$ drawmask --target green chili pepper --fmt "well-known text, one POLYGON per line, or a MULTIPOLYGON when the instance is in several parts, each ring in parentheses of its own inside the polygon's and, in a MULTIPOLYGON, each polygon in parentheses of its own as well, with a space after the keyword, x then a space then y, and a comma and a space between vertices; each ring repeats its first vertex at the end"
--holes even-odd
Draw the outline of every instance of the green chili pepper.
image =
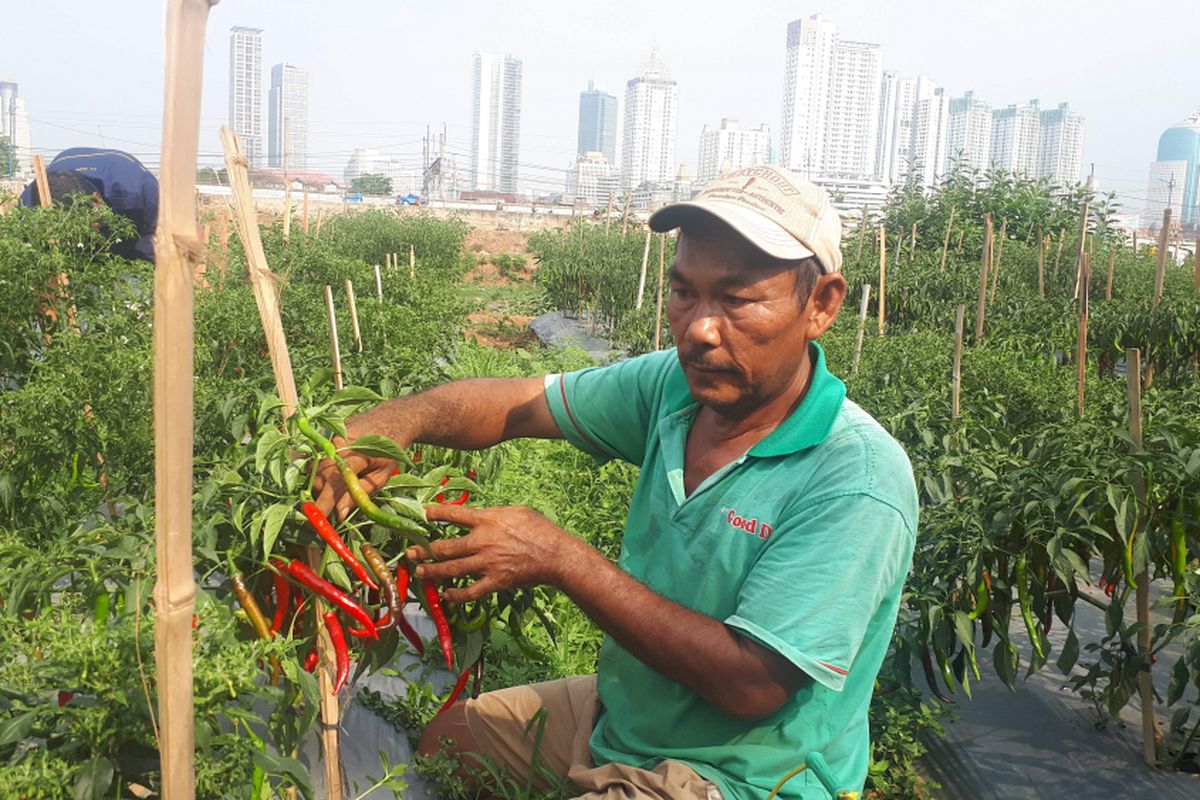
POLYGON ((1137 589, 1138 585, 1135 579, 1133 563, 1133 558, 1134 542, 1136 537, 1138 526, 1138 519, 1135 517, 1133 526, 1128 537, 1123 553, 1123 566, 1127 582, 1130 588, 1137 589))
POLYGON ((430 548, 428 539, 413 521, 385 511, 375 504, 361 483, 357 475, 330 440, 321 435, 306 418, 297 413, 296 418, 298 430, 336 465, 349 493, 358 507, 371 520, 386 527, 398 530, 408 543, 418 545, 429 551, 430 548))
POLYGON ((1045 659, 1040 637, 1032 612, 1029 587, 1028 564, 1027 557, 1022 553, 1016 562, 1014 579, 1016 583, 1020 612, 1030 638, 1036 656, 1040 659, 1045 659))
POLYGON ((1188 552, 1186 540, 1186 527, 1182 515, 1178 514, 1172 520, 1170 528, 1170 543, 1172 563, 1173 595, 1177 605, 1175 613, 1175 623, 1182 622, 1187 610, 1187 597, 1186 578, 1188 559, 1188 552))
POLYGON ((968 617, 972 620, 978 619, 987 611, 990 600, 990 577, 986 569, 981 572, 979 581, 976 588, 974 609, 968 613, 968 617))
MULTIPOLYGON (((260 639, 269 640, 274 636, 270 629, 270 624, 258 603, 246 586, 244 579, 239 575, 234 575, 231 581, 238 601, 260 639)), ((281 667, 277 656, 271 654, 269 658, 272 669, 271 684, 275 685, 278 683, 281 667)))

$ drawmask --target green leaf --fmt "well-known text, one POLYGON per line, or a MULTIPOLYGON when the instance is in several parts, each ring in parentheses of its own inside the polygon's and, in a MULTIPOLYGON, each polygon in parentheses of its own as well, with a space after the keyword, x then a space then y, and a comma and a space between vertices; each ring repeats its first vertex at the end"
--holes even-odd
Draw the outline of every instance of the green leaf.
POLYGON ((0 749, 13 744, 18 743, 26 738, 31 730, 36 719, 36 712, 31 711, 18 716, 11 717, 0 723, 0 749))
POLYGON ((993 662, 995 671, 1002 681, 1011 691, 1016 692, 1015 683, 1019 666, 1019 656, 1017 650, 1005 641, 998 641, 993 650, 993 662))
POLYGON ((1073 629, 1070 629, 1062 650, 1057 660, 1057 666, 1064 675, 1069 675, 1078 659, 1079 653, 1079 643, 1073 629))
POLYGON ((73 791, 75 800, 102 800, 107 793, 112 783, 114 775, 114 765, 107 759, 102 756, 84 763, 81 768, 75 782, 73 791))
POLYGON ((375 434, 368 434, 354 440, 352 447, 341 448, 343 452, 350 450, 369 457, 383 458, 395 461, 402 462, 406 460, 406 453, 395 441, 388 437, 375 434))
POLYGON ((350 386, 337 391, 332 396, 329 401, 330 406, 372 402, 380 402, 385 398, 370 388, 359 386, 350 386))
POLYGON ((260 438, 257 444, 255 454, 255 470, 260 473, 264 471, 268 461, 276 455, 281 448, 285 448, 289 440, 287 436, 275 428, 269 428, 260 438))
POLYGON ((1169 686, 1166 705, 1171 706, 1180 699, 1188 685, 1190 673, 1186 659, 1186 657, 1180 657, 1176 662, 1172 669, 1171 678, 1169 686))
POLYGON ((262 543, 264 558, 269 558, 283 524, 292 517, 294 511, 292 505, 278 503, 271 506, 263 513, 262 534, 262 543))
POLYGON ((974 647, 974 627, 966 612, 957 609, 954 613, 954 625, 956 634, 965 649, 970 649, 974 647))
POLYGON ((387 507, 396 512, 400 516, 414 520, 416 522, 427 522, 427 517, 423 505, 414 499, 410 498, 392 498, 387 501, 387 507))
POLYGON ((256 750, 252 752, 253 762, 269 774, 282 776, 288 779, 306 796, 312 796, 313 792, 310 776, 306 767, 298 760, 261 751, 256 750))

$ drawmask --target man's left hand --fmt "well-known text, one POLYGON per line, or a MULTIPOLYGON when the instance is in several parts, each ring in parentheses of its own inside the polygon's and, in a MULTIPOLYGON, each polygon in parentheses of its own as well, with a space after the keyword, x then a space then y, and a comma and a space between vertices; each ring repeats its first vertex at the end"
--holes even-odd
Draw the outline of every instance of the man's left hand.
POLYGON ((505 507, 483 508, 431 504, 425 508, 429 521, 450 523, 468 529, 467 535, 431 542, 432 552, 420 547, 409 548, 407 556, 419 564, 416 573, 418 578, 439 582, 467 576, 476 578, 475 582, 463 588, 450 588, 443 593, 446 600, 457 603, 469 602, 506 589, 558 584, 565 568, 580 555, 578 548, 587 546, 542 515, 528 507, 505 507))

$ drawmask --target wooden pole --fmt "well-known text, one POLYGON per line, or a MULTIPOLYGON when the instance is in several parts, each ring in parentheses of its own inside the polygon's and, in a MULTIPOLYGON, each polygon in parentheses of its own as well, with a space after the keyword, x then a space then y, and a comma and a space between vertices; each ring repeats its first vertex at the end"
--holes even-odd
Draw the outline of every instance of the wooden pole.
POLYGON ((956 207, 952 207, 948 220, 944 238, 943 248, 939 272, 944 273, 946 265, 950 237, 952 232, 952 228, 956 211, 956 207))
POLYGON ((963 248, 966 230, 965 229, 960 229, 956 250, 956 254, 961 254, 963 248))
POLYGON ((271 360, 277 387, 287 417, 294 412, 298 402, 289 352, 280 317, 277 283, 279 278, 270 271, 262 245, 248 172, 248 163, 236 133, 227 127, 221 127, 221 136, 235 211, 234 219, 244 248, 250 277, 271 360))
POLYGON ((956 338, 952 378, 952 419, 959 418, 960 412, 961 380, 961 368, 964 338, 964 327, 965 305, 959 304, 956 310, 956 338))
POLYGON ((1115 248, 1110 246, 1109 251, 1110 256, 1107 277, 1105 299, 1112 300, 1112 293, 1115 265, 1115 248))
POLYGON ((410 279, 415 279, 415 247, 410 243, 409 254, 409 263, 410 279))
POLYGON ((363 352, 363 348, 360 327, 356 307, 356 299, 351 279, 345 279, 345 288, 352 327, 352 334, 355 340, 357 352, 363 352))
POLYGON ((1078 300, 1082 278, 1083 264, 1083 257, 1085 253, 1087 236, 1087 226, 1090 207, 1090 203, 1085 201, 1082 211, 1077 245, 1076 260, 1076 273, 1075 280, 1074 297, 1078 300))
POLYGON ((865 332, 865 322, 867 315, 870 293, 871 288, 870 284, 864 284, 860 304, 859 323, 853 359, 852 374, 856 374, 858 370, 864 338, 865 332))
POLYGON ((309 233, 309 195, 307 189, 305 189, 303 195, 303 203, 302 232, 307 240, 309 233))
MULTIPOLYGON (((1136 619, 1139 626, 1137 641, 1139 653, 1143 660, 1143 666, 1138 675, 1138 687, 1141 709, 1143 741, 1143 758, 1146 766, 1157 767, 1163 738, 1155 712, 1155 700, 1151 669, 1150 647, 1151 635, 1148 568, 1144 568, 1136 577, 1137 585, 1135 596, 1136 619)), ((1141 396, 1142 388, 1140 351, 1136 348, 1126 349, 1127 394, 1129 413, 1129 431, 1132 451, 1136 453, 1143 449, 1141 396)), ((1145 507, 1146 495, 1144 479, 1140 474, 1135 473, 1133 481, 1139 519, 1145 507)))
POLYGON ((1089 304, 1088 300, 1090 284, 1090 257, 1086 252, 1082 255, 1080 275, 1080 291, 1078 303, 1079 311, 1076 356, 1077 413, 1082 416, 1084 412, 1085 404, 1086 373, 1087 365, 1087 340, 1089 304))
POLYGON ((608 236, 610 229, 611 217, 613 205, 613 193, 609 191, 608 196, 607 208, 605 218, 605 235, 608 236))
POLYGON ((895 249, 895 254, 892 261, 896 267, 901 262, 903 251, 903 246, 905 237, 903 230, 897 232, 897 241, 895 249))
POLYGON ((647 273, 648 259, 651 242, 652 233, 651 229, 647 227, 644 249, 640 272, 637 298, 635 308, 639 312, 643 304, 644 295, 647 273))
MULTIPOLYGON (((192 526, 194 419, 193 366, 194 344, 193 274, 203 252, 196 238, 194 182, 198 146, 205 31, 210 4, 207 0, 170 0, 167 7, 166 26, 164 109, 159 210, 156 239, 153 406, 155 438, 155 514, 157 579, 154 588, 158 724, 155 729, 160 755, 162 797, 168 800, 189 800, 195 796, 192 625, 196 588, 193 576, 192 526)), ((49 200, 48 192, 39 188, 40 200, 49 200)))
POLYGON ((331 285, 325 285, 325 299, 328 323, 331 341, 332 357, 335 389, 339 390, 343 389, 343 378, 336 315, 334 306, 331 285))
POLYGON ((285 245, 288 243, 290 236, 291 212, 291 191, 290 182, 285 176, 285 187, 284 210, 282 229, 282 240, 285 245))
POLYGON ((991 212, 985 214, 985 233, 981 260, 975 336, 976 345, 982 340, 984 332, 987 292, 987 284, 993 238, 993 227, 991 212))
POLYGON ((319 237, 324 215, 324 209, 320 208, 318 211, 314 236, 319 237))
POLYGON ((887 251, 886 226, 881 225, 879 231, 879 240, 880 244, 878 318, 878 330, 877 335, 885 335, 886 311, 886 273, 887 251))
POLYGON ((868 222, 868 206, 864 204, 860 218, 859 225, 859 235, 855 260, 857 264, 861 258, 868 222))
POLYGON ((1163 213, 1163 221, 1158 244, 1157 265, 1154 290, 1152 310, 1157 311, 1161 298, 1165 275, 1167 245, 1171 221, 1171 207, 1166 207, 1163 213))
POLYGON ((627 191, 625 199, 624 207, 622 215, 622 237, 627 233, 629 212, 631 203, 631 193, 627 191))
POLYGON ((1065 228, 1060 230, 1052 273, 1052 281, 1056 281, 1058 276, 1061 256, 1065 240, 1065 228))
POLYGON ((1038 262, 1038 287, 1039 297, 1045 299, 1045 251, 1048 239, 1039 228, 1038 235, 1038 252, 1037 256, 1038 262))
POLYGON ((41 208, 50 208, 52 205, 52 199, 48 183, 45 163, 43 158, 39 153, 33 156, 33 166, 35 174, 35 181, 37 188, 39 199, 39 204, 41 208))
POLYGON ((1000 268, 1002 253, 1006 237, 1007 219, 1002 219, 1000 235, 994 249, 994 253, 993 262, 991 268, 992 282, 989 302, 994 303, 996 298, 998 283, 998 276, 1000 268))
POLYGON ((661 234, 659 240, 660 248, 659 246, 660 263, 659 268, 654 345, 656 351, 661 348, 661 331, 663 302, 664 298, 665 258, 665 250, 666 234, 661 234))
POLYGON ((383 299, 381 275, 380 268, 377 263, 374 267, 375 281, 378 301, 382 303, 383 299))
POLYGON ((915 262, 917 235, 917 226, 915 222, 911 226, 910 253, 910 263, 915 262))

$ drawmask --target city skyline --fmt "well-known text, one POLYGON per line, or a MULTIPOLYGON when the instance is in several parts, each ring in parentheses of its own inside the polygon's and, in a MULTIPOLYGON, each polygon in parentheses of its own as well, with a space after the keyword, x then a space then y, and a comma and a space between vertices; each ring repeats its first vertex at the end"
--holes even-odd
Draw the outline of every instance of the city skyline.
MULTIPOLYGON (((311 73, 311 168, 337 175, 355 147, 379 147, 418 164, 424 126, 448 123, 448 149, 463 162, 467 150, 469 102, 454 87, 466 84, 473 45, 523 53, 527 100, 522 119, 522 182, 538 192, 559 185, 575 149, 577 119, 569 110, 589 76, 606 89, 622 83, 655 40, 680 84, 678 162, 697 165, 694 143, 704 125, 724 117, 763 121, 778 131, 784 31, 790 20, 821 10, 772 1, 718 26, 697 24, 708 8, 670 2, 650 8, 617 2, 604 16, 618 22, 592 24, 579 36, 579 16, 545 3, 512 3, 500 8, 474 4, 470 13, 448 9, 403 13, 387 4, 364 4, 354 19, 371 18, 371 30, 363 31, 313 2, 214 6, 208 37, 201 155, 210 163, 220 162, 215 128, 226 121, 222 33, 235 23, 268 28, 264 61, 299 60, 311 73), (400 56, 383 42, 402 30, 407 43, 400 56), (441 34, 454 27, 453 41, 441 34)), ((1140 41, 1123 42, 1122 68, 1113 72, 1093 44, 1119 32, 1115 16, 1096 6, 1017 3, 1003 14, 933 2, 919 8, 850 1, 836 8, 838 25, 852 39, 883 44, 887 68, 901 75, 933 75, 948 96, 961 96, 968 88, 1002 106, 1031 97, 1067 99, 1089 122, 1083 162, 1096 162, 1099 188, 1119 188, 1131 209, 1145 199, 1146 164, 1154 159, 1158 135, 1198 105, 1186 73, 1184 24, 1171 25, 1153 47, 1140 41)), ((0 63, 0 76, 18 82, 29 109, 37 151, 48 155, 73 144, 122 147, 155 166, 161 121, 161 15, 95 9, 79 3, 75 17, 83 27, 117 15, 129 35, 145 43, 126 63, 113 66, 113 79, 127 91, 94 99, 73 93, 60 76, 17 67, 35 62, 17 42, 10 63, 0 63)), ((40 8, 21 6, 10 21, 18 30, 51 23, 40 8)), ((1169 2, 1162 14, 1182 22, 1197 15, 1191 4, 1169 2)), ((46 58, 61 57, 52 42, 46 58)))

